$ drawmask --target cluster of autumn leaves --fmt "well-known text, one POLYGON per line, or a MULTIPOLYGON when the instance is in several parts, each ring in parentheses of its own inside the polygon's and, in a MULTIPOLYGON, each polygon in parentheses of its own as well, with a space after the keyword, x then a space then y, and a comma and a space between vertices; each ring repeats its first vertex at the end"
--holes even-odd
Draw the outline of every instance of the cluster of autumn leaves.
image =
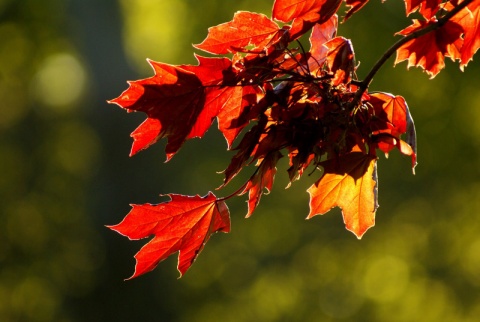
MULTIPOLYGON (((130 87, 117 98, 110 101, 129 111, 145 112, 148 118, 131 134, 133 138, 132 155, 163 138, 167 138, 166 155, 169 161, 187 139, 203 136, 215 119, 231 150, 236 152, 226 170, 223 187, 248 165, 255 164, 256 169, 247 182, 229 197, 218 198, 210 192, 205 197, 170 194, 171 200, 157 205, 136 205, 120 224, 108 227, 132 239, 154 236, 135 256, 137 261, 133 278, 154 269, 160 261, 179 251, 178 268, 181 274, 186 272, 213 233, 230 231, 229 211, 224 201, 234 196, 248 194, 248 216, 252 215, 263 194, 271 190, 276 172, 277 161, 286 155, 289 160, 288 174, 291 182, 300 178, 307 168, 318 169, 321 177, 308 190, 310 197, 310 212, 307 218, 326 213, 335 206, 341 207, 346 228, 360 238, 374 223, 377 200, 377 151, 388 153, 395 148, 412 159, 412 168, 416 165, 416 141, 414 124, 407 105, 403 97, 385 93, 367 93, 368 82, 357 80, 355 74, 356 64, 352 45, 349 40, 336 35, 338 22, 337 13, 342 0, 275 0, 271 17, 251 12, 237 12, 232 21, 210 28, 206 39, 195 47, 216 57, 197 56, 198 64, 177 66, 149 61, 156 74, 150 78, 129 82, 130 87), (298 39, 309 31, 310 47, 306 50, 298 39)), ((396 63, 408 59, 408 66, 420 66, 433 77, 444 67, 444 56, 459 61, 462 68, 470 61, 480 45, 479 22, 480 1, 406 0, 407 15, 417 10, 424 18, 398 33, 407 41, 398 45, 396 63)), ((369 0, 345 1, 349 8, 346 18, 360 9, 369 0)))

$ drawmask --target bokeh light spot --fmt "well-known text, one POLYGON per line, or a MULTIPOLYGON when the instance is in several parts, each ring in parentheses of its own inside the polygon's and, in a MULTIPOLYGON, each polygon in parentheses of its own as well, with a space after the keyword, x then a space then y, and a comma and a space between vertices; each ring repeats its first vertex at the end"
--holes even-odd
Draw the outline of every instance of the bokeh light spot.
POLYGON ((370 298, 378 302, 388 302, 395 301, 398 297, 402 295, 409 281, 409 269, 406 263, 401 259, 391 256, 386 256, 377 259, 373 259, 366 272, 364 279, 364 290, 366 295, 370 298))
POLYGON ((480 286, 480 237, 479 239, 474 240, 466 250, 464 250, 464 257, 461 261, 461 264, 465 270, 470 281, 476 286, 480 286))
POLYGON ((59 53, 48 57, 40 68, 33 80, 33 91, 35 96, 39 101, 55 111, 70 110, 74 107, 74 102, 80 98, 84 91, 87 80, 87 75, 84 68, 77 58, 70 54, 66 53, 59 53))
POLYGON ((124 37, 125 47, 128 56, 135 67, 140 70, 150 72, 150 66, 145 62, 146 57, 167 62, 171 62, 177 58, 179 54, 179 48, 175 45, 182 36, 183 28, 187 20, 187 10, 184 2, 179 0, 173 1, 128 0, 121 0, 125 22, 124 37))

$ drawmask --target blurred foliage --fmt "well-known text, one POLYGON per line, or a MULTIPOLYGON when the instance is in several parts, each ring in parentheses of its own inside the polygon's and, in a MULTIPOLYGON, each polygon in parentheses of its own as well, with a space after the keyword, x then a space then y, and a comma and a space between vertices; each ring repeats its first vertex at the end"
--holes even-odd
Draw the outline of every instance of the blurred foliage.
MULTIPOLYGON (((204 139, 189 141, 171 162, 163 164, 163 142, 129 159, 130 133, 144 116, 127 113, 105 103, 127 87, 125 80, 151 76, 145 57, 172 64, 195 63, 191 44, 203 41, 208 27, 230 20, 236 10, 270 12, 272 1, 166 0, 43 0, 0 0, 0 168, 4 170, 0 178, 0 321, 429 321, 477 321, 480 314, 480 176, 479 139, 480 104, 478 56, 463 73, 451 62, 433 81, 418 70, 405 71, 405 64, 393 68, 389 62, 377 75, 371 88, 405 96, 417 124, 419 159, 416 176, 411 175, 409 160, 395 153, 379 162, 380 207, 377 213, 377 225, 360 241, 344 229, 339 210, 305 222, 309 201, 305 189, 318 178, 316 173, 286 190, 285 159, 272 193, 264 197, 254 216, 245 220, 246 205, 241 197, 229 202, 233 224, 232 234, 214 236, 190 271, 180 280, 176 280, 175 257, 165 261, 154 272, 128 282, 121 281, 133 272, 133 254, 145 241, 131 242, 102 227, 119 222, 129 210, 128 203, 161 202, 160 193, 203 194, 221 184, 222 176, 214 173, 225 169, 232 154, 217 131, 209 131, 204 139)), ((384 2, 372 1, 346 24, 340 26, 339 33, 352 39, 360 65, 358 73, 361 78, 394 40, 393 33, 408 25, 402 0, 384 2)), ((246 173, 231 184, 233 190, 245 180, 246 173)))
POLYGON ((90 181, 95 175, 101 147, 100 140, 95 131, 86 121, 81 107, 86 102, 88 83, 88 71, 68 34, 61 32, 67 18, 65 11, 65 3, 61 1, 2 1, 0 12, 0 89, 2 100, 0 111, 0 166, 2 170, 0 185, 2 224, 0 230, 0 321, 69 321, 72 317, 65 305, 65 297, 81 297, 90 295, 97 281, 95 271, 102 264, 104 248, 101 238, 92 228, 90 215, 86 210, 86 192, 90 181))

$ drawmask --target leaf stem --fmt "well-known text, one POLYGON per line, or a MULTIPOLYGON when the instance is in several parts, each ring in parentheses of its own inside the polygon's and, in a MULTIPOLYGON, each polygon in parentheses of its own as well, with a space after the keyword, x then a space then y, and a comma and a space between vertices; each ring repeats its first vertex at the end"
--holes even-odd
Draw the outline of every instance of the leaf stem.
POLYGON ((356 93, 353 103, 358 102, 363 94, 369 86, 375 75, 378 71, 384 64, 401 46, 410 41, 426 34, 440 28, 447 22, 456 14, 471 3, 474 0, 466 0, 462 2, 451 11, 446 14, 436 22, 423 28, 413 32, 407 36, 399 40, 390 47, 382 56, 376 63, 372 68, 364 80, 359 83, 359 88, 356 93))

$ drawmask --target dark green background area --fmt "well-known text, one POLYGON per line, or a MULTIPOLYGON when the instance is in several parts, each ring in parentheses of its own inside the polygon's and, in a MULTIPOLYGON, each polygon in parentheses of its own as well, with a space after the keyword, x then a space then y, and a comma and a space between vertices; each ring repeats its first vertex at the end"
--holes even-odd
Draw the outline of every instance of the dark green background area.
MULTIPOLYGON (((173 64, 195 64, 193 44, 204 40, 208 27, 230 20, 236 10, 258 11, 270 15, 272 0, 117 0, 0 0, 0 249, 0 321, 235 321, 477 321, 480 314, 480 123, 479 57, 475 57, 463 73, 452 62, 433 80, 416 68, 407 71, 405 62, 393 69, 393 57, 377 75, 370 89, 405 96, 417 125, 419 165, 412 176, 409 159, 393 151, 388 159, 379 158, 379 203, 376 225, 360 240, 345 230, 339 209, 307 221, 308 187, 319 177, 316 172, 287 188, 287 159, 280 162, 273 192, 266 195, 252 217, 246 220, 246 197, 228 201, 232 217, 232 233, 214 235, 188 273, 178 280, 175 255, 160 264, 155 271, 130 281, 122 281, 133 273, 135 252, 148 240, 130 241, 103 226, 118 223, 130 211, 129 203, 156 203, 166 200, 158 195, 169 193, 204 195, 222 184, 222 174, 232 156, 214 125, 204 139, 188 141, 171 162, 164 164, 163 141, 131 158, 129 133, 145 118, 141 113, 128 114, 116 106, 105 103, 127 88, 126 80, 148 77, 152 74, 145 58, 173 64)), ((359 64, 358 75, 360 79, 396 38, 392 35, 408 25, 402 0, 391 0, 383 4, 374 0, 339 28, 339 34, 352 40, 359 64)), ((247 174, 232 183, 231 192, 240 185, 247 174)))

